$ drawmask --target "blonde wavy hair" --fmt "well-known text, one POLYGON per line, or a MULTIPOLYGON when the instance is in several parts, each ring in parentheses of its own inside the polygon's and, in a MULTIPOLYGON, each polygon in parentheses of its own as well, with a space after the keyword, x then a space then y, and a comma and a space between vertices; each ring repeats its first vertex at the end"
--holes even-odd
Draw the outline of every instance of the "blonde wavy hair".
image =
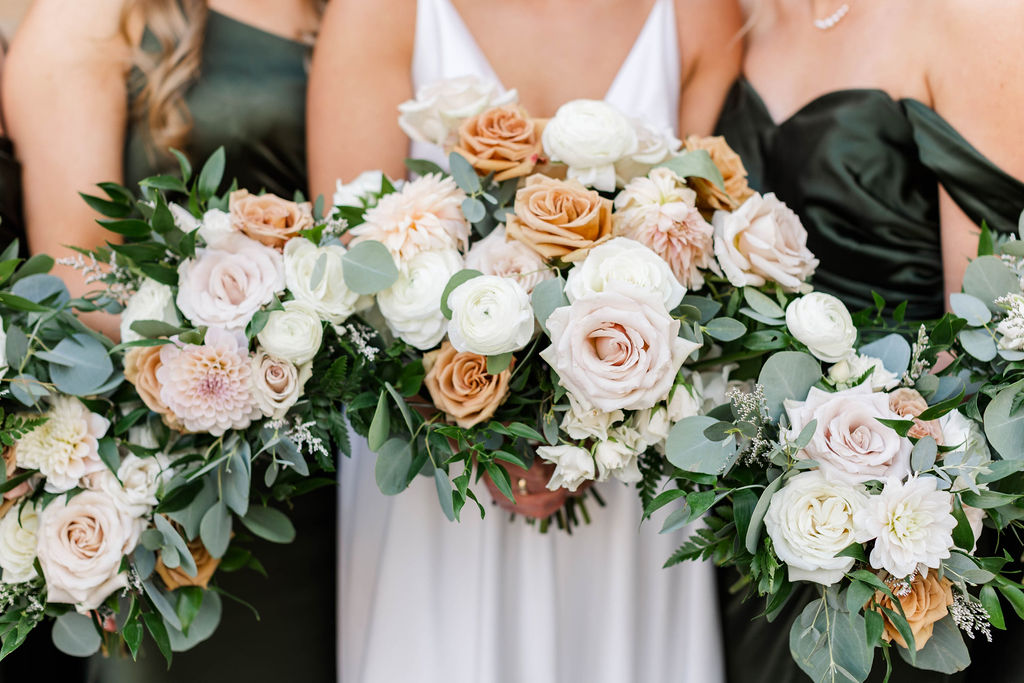
MULTIPOLYGON (((140 44, 135 48, 133 62, 142 77, 132 101, 131 114, 133 120, 145 123, 151 152, 166 154, 169 148, 183 148, 192 126, 192 118, 185 100, 187 90, 199 73, 205 29, 209 11, 207 0, 126 0, 121 15, 121 34, 131 44, 140 43, 133 28, 142 25, 157 40, 158 48, 155 52, 144 49, 140 44)), ((327 0, 306 0, 318 19, 327 0)), ((312 33, 304 37, 311 45, 316 35, 312 33)))

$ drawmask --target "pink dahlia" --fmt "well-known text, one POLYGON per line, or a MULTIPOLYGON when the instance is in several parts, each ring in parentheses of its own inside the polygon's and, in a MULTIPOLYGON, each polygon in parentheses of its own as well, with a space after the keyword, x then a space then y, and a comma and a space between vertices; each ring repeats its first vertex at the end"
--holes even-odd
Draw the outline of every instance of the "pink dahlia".
POLYGON ((470 229, 460 207, 466 196, 451 177, 443 177, 438 174, 430 174, 405 184, 401 190, 383 197, 376 206, 365 213, 365 222, 352 230, 353 244, 367 240, 375 240, 384 244, 398 263, 404 263, 421 251, 457 248, 466 251, 470 229))
POLYGON ((696 193, 685 186, 680 178, 668 168, 655 168, 648 176, 636 178, 628 184, 615 200, 615 233, 638 241, 649 247, 668 263, 680 283, 691 290, 699 289, 704 281, 701 269, 719 270, 714 259, 714 228, 703 218, 695 205, 696 193))
POLYGON ((162 346, 160 354, 161 366, 156 373, 160 388, 160 398, 188 432, 205 432, 219 436, 229 429, 243 429, 249 426, 252 420, 261 415, 251 392, 251 371, 248 351, 243 337, 219 328, 211 328, 207 331, 204 345, 172 344, 162 346))

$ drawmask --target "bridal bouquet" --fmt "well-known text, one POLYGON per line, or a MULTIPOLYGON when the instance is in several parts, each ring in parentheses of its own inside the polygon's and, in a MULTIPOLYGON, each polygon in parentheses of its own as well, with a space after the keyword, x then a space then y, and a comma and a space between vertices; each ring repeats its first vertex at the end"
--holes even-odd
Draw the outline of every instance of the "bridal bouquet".
MULTIPOLYGON (((797 664, 815 681, 866 680, 878 647, 889 665, 893 650, 915 667, 947 673, 963 670, 971 661, 961 634, 991 636, 991 628, 1005 628, 1000 598, 1024 616, 1023 587, 1002 573, 1009 556, 988 556, 984 529, 1004 530, 1021 517, 1019 482, 1013 477, 1024 468, 1018 439, 1011 447, 1006 437, 1019 423, 1010 404, 1020 400, 1019 385, 1010 391, 990 384, 967 402, 968 378, 958 370, 965 346, 976 352, 970 325, 990 316, 992 278, 977 275, 992 262, 978 259, 964 284, 970 294, 953 296, 954 313, 920 329, 912 345, 897 333, 879 337, 887 328, 881 298, 877 310, 853 317, 835 297, 814 291, 788 301, 747 300, 762 328, 732 342, 747 350, 772 342, 778 347, 732 384, 722 403, 674 424, 665 446, 675 486, 661 493, 646 512, 680 501, 664 526, 672 529, 703 516, 707 525, 675 553, 667 564, 704 557, 738 569, 745 582, 766 600, 765 615, 773 620, 791 600, 801 610, 790 628, 790 647, 797 664), (941 354, 952 351, 961 356, 942 372, 931 372, 941 354), (995 394, 982 420, 977 396, 995 394)), ((903 305, 891 315, 900 324, 903 305)), ((1019 289, 1017 277, 1003 279, 1019 289)))
POLYGON ((531 118, 510 94, 472 77, 429 85, 400 107, 400 126, 414 139, 448 151, 450 174, 426 160, 406 162, 419 177, 399 186, 376 173, 339 187, 336 211, 352 236, 345 275, 351 289, 374 296, 381 333, 393 340, 386 355, 392 361, 366 380, 375 389, 348 407, 351 420, 377 453, 376 480, 384 494, 400 494, 420 473, 434 477, 442 511, 455 520, 468 499, 480 502, 470 485, 482 478, 501 507, 567 526, 588 515, 582 496, 592 482, 614 479, 639 486, 643 499, 651 500, 664 471, 661 450, 671 424, 698 411, 699 396, 683 367, 713 340, 733 340, 748 329, 734 317, 740 293, 731 280, 767 301, 758 288, 799 291, 816 264, 798 219, 772 195, 761 197, 748 189, 741 161, 719 138, 676 140, 670 131, 630 119, 603 101, 569 101, 548 121, 531 118))
POLYGON ((108 197, 86 196, 86 202, 110 219, 100 222, 124 240, 70 259, 100 290, 74 303, 78 309, 121 312, 122 343, 110 350, 70 314, 66 288, 34 259, 15 272, 16 260, 0 258, 0 273, 16 282, 2 293, 11 396, 38 409, 27 417, 9 414, 0 437, 7 447, 4 493, 19 500, 0 520, 4 655, 11 651, 44 615, 58 615, 53 638, 60 649, 77 656, 127 649, 134 658, 147 631, 166 658, 209 637, 219 623, 221 603, 217 572, 263 568, 247 547, 254 537, 289 543, 296 533, 283 507, 295 496, 334 481, 314 474, 333 471, 334 452, 349 448, 342 405, 356 394, 350 378, 376 354, 370 329, 346 321, 360 302, 338 273, 344 252, 309 203, 232 189, 218 196, 225 156, 219 150, 195 176, 183 157, 181 177, 159 176, 141 182, 141 198, 114 184, 100 185, 108 197))

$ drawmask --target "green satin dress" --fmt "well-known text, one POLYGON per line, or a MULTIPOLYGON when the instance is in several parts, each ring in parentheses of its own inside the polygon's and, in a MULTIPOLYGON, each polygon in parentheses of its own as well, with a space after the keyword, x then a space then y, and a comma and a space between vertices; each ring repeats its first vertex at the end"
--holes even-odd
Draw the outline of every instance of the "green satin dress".
MULTIPOLYGON (((186 652, 174 654, 171 672, 148 636, 139 662, 94 658, 91 680, 118 683, 171 681, 299 681, 315 683, 335 680, 336 489, 330 486, 297 498, 291 516, 297 529, 297 539, 289 545, 254 542, 246 545, 266 568, 268 579, 250 569, 216 573, 215 584, 252 604, 261 615, 258 622, 249 609, 225 597, 222 623, 213 637, 186 652)), ((236 177, 239 186, 254 192, 264 189, 290 199, 297 189, 307 193, 305 138, 305 104, 309 47, 210 11, 204 39, 200 74, 185 98, 194 121, 185 152, 196 167, 220 146, 226 147, 225 183, 236 177)), ((157 161, 147 149, 145 129, 135 124, 127 132, 125 155, 125 182, 130 185, 147 176, 178 170, 174 157, 157 161)))
MULTIPOLYGON (((717 130, 743 159, 753 189, 775 193, 799 215, 809 234, 808 245, 821 262, 812 281, 817 289, 835 294, 853 310, 873 306, 871 292, 879 292, 892 305, 908 300, 908 319, 938 318, 945 309, 939 226, 939 185, 977 225, 983 220, 996 232, 1014 232, 1024 203, 1024 184, 1003 172, 968 143, 936 112, 917 100, 895 100, 879 89, 838 90, 813 100, 783 122, 773 121, 762 99, 745 79, 734 84, 721 114, 717 130)), ((789 658, 789 626, 815 592, 807 585, 801 586, 774 624, 756 619, 764 603, 756 598, 744 603, 728 589, 738 578, 732 569, 719 572, 728 680, 732 683, 783 683, 809 680, 789 658)), ((1020 667, 994 666, 1002 657, 1009 661, 1024 642, 1024 634, 1018 624, 1010 633, 995 632, 996 644, 986 646, 968 640, 974 654, 969 679, 997 683, 1023 680, 1020 667)), ((964 674, 951 677, 909 668, 894 653, 895 683, 969 680, 964 674)), ((877 661, 870 680, 881 681, 885 666, 877 661)), ((1020 547, 1010 548, 1020 558, 1020 547)))

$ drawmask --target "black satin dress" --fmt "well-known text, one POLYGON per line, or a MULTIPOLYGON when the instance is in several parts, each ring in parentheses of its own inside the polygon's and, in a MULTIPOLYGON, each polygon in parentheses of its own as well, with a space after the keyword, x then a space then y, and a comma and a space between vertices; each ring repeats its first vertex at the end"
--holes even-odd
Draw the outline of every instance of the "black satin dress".
MULTIPOLYGON (((908 300, 908 319, 938 318, 944 311, 944 289, 939 226, 939 188, 940 184, 976 225, 984 220, 994 232, 1014 232, 1024 204, 1024 184, 1002 171, 967 142, 936 112, 917 100, 894 100, 882 90, 856 89, 835 91, 813 100, 783 122, 774 122, 762 100, 747 80, 740 79, 731 90, 717 128, 744 161, 752 188, 764 193, 773 192, 799 215, 809 234, 808 245, 821 262, 812 281, 816 289, 837 295, 852 311, 873 306, 871 291, 879 292, 891 306, 908 300)), ((810 680, 793 663, 789 654, 789 630, 793 620, 817 592, 807 585, 798 586, 794 596, 774 624, 755 619, 765 604, 757 597, 745 603, 727 590, 739 577, 733 570, 720 570, 719 580, 729 683, 784 683, 810 680)), ((970 641, 974 662, 968 672, 951 677, 910 668, 894 653, 895 683, 957 681, 1015 682, 1024 680, 1019 657, 1024 648, 1024 630, 1016 623, 1009 632, 995 632, 996 643, 989 646, 970 641)), ((879 656, 869 680, 881 681, 885 670, 879 656)), ((1007 548, 1020 559, 1021 547, 1007 548)))
POLYGON ((0 134, 0 252, 15 239, 20 239, 23 252, 25 250, 24 239, 24 230, 21 217, 21 180, 20 167, 14 155, 13 146, 9 139, 0 134))

